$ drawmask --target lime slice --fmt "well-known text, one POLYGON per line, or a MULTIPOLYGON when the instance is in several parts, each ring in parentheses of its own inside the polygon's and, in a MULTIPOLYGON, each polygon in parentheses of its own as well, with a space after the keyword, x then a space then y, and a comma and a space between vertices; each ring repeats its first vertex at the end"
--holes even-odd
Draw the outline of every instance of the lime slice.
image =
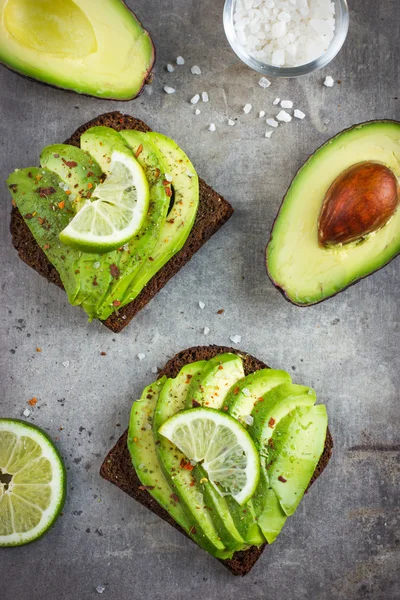
POLYGON ((38 428, 18 420, 0 419, 0 547, 21 545, 34 541, 43 535, 52 525, 61 511, 65 498, 66 476, 64 465, 58 451, 48 436, 38 428))
POLYGON ((195 408, 181 411, 166 421, 159 429, 159 433, 175 444, 188 459, 202 464, 211 482, 221 495, 231 495, 241 505, 245 504, 255 492, 260 477, 260 465, 258 453, 250 436, 241 424, 230 416, 209 408, 195 408))
POLYGON ((60 241, 65 244, 79 249, 86 252, 106 252, 120 247, 133 237, 140 230, 147 212, 149 203, 149 185, 144 172, 142 168, 133 156, 115 150, 111 156, 110 173, 105 181, 96 186, 90 200, 86 202, 64 230, 60 234, 60 241))

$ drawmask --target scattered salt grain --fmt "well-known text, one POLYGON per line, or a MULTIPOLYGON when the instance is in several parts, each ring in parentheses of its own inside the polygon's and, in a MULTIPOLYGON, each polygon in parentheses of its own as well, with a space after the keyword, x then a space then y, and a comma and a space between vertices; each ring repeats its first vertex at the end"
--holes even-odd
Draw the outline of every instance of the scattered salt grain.
POLYGON ((208 129, 211 132, 215 132, 216 130, 216 125, 213 123, 211 123, 208 129))
POLYGON ((143 463, 139 464, 138 467, 139 469, 143 469, 145 466, 145 464, 143 463))
POLYGON ((305 113, 298 109, 295 109, 294 112, 294 117, 298 119, 304 119, 306 115, 305 114, 305 113))
POLYGON ((277 49, 272 53, 271 64, 273 66, 275 66, 280 67, 284 65, 285 61, 285 53, 283 49, 277 49))
POLYGON ((240 343, 241 341, 241 336, 239 335, 234 335, 230 337, 230 341, 231 341, 236 344, 240 343))
POLYGON ((271 138, 273 132, 272 130, 268 130, 267 132, 266 130, 265 137, 267 138, 271 138))
POLYGON ((29 417, 31 413, 31 412, 27 407, 26 410, 25 408, 22 414, 24 415, 22 416, 29 417))
POLYGON ((283 122, 289 123, 292 119, 291 115, 284 110, 281 110, 276 117, 277 120, 283 122))
POLYGON ((247 415, 243 420, 247 425, 252 426, 254 422, 254 417, 251 415, 247 415))
POLYGON ((139 360, 141 360, 145 359, 145 356, 147 356, 143 353, 139 353, 137 356, 139 360))
POLYGON ((274 105, 278 105, 280 101, 280 98, 276 98, 273 102, 272 104, 274 105))
POLYGON ((158 373, 158 369, 157 366, 153 366, 151 369, 151 373, 153 374, 157 374, 158 373))
POLYGON ((252 105, 248 103, 243 107, 243 111, 245 114, 249 114, 252 109, 252 105))
POLYGON ((194 177, 195 174, 189 170, 186 170, 186 174, 190 177, 194 177))
POLYGON ((334 81, 332 77, 331 76, 327 76, 324 81, 324 85, 327 87, 333 87, 334 83, 334 81))
POLYGON ((65 361, 61 363, 63 364, 62 365, 66 368, 68 368, 70 363, 69 361, 65 361))
POLYGON ((167 64, 166 68, 169 73, 170 71, 170 73, 174 71, 174 68, 172 64, 167 64))
POLYGON ((167 94, 171 94, 175 93, 176 89, 169 86, 164 86, 164 90, 167 94))
POLYGON ((249 389, 245 387, 245 388, 242 389, 242 392, 244 396, 249 397, 250 395, 250 391, 249 389))
POLYGON ((264 89, 268 88, 271 84, 271 80, 270 82, 267 78, 263 77, 261 77, 258 83, 259 83, 260 87, 264 88, 264 89))
POLYGON ((210 333, 210 328, 208 327, 204 327, 204 335, 208 335, 209 331, 210 333))
POLYGON ((200 95, 198 94, 197 94, 191 98, 190 102, 195 105, 196 104, 198 103, 200 99, 200 95))
POLYGON ((259 118, 263 118, 265 115, 265 111, 261 110, 263 111, 259 111, 259 118))
POLYGON ((185 61, 183 57, 182 56, 178 56, 176 60, 176 64, 179 65, 184 65, 185 63, 185 61))
POLYGON ((201 114, 201 110, 200 109, 196 109, 195 111, 195 115, 197 115, 201 114))
POLYGON ((282 108, 287 109, 291 109, 293 106, 293 102, 289 100, 282 100, 280 104, 282 108))
POLYGON ((278 127, 279 124, 278 123, 274 118, 267 118, 266 123, 270 126, 275 128, 278 127))
POLYGON ((165 180, 169 182, 172 182, 172 177, 169 173, 165 173, 164 176, 165 180))
POLYGON ((206 306, 204 302, 203 301, 199 301, 199 308, 203 310, 205 307, 206 306))
POLYGON ((97 261, 93 263, 93 268, 96 269, 100 268, 101 264, 99 261, 97 261))
POLYGON ((106 588, 104 586, 100 586, 100 585, 96 587, 96 592, 100 594, 102 594, 105 590, 106 588))
POLYGON ((196 65, 191 67, 191 73, 195 75, 201 75, 201 71, 200 67, 199 67, 196 65))
POLYGON ((209 100, 209 96, 207 92, 202 92, 201 97, 203 102, 208 102, 209 100))
POLYGON ((235 121, 232 119, 228 119, 228 124, 229 126, 233 126, 235 125, 235 121))

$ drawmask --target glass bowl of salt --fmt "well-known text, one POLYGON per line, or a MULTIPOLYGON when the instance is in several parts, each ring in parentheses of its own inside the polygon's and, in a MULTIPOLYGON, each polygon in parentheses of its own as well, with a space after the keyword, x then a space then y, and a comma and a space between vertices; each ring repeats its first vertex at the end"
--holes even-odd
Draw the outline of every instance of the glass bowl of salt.
POLYGON ((347 35, 349 24, 349 14, 347 0, 226 0, 223 17, 226 36, 233 50, 242 61, 257 72, 273 77, 294 77, 307 74, 326 66, 337 54, 343 45, 347 35))

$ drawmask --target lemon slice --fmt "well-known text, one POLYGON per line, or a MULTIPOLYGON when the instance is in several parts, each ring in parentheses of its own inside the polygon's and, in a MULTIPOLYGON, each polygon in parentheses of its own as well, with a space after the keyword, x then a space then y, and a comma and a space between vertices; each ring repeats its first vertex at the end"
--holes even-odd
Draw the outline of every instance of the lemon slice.
POLYGON ((177 446, 186 457, 196 463, 202 463, 204 469, 207 473, 208 478, 221 495, 231 495, 241 505, 245 504, 255 492, 260 477, 260 465, 258 452, 250 436, 241 424, 230 416, 210 408, 195 408, 179 412, 165 422, 159 429, 159 433, 177 446))
POLYGON ((21 545, 34 541, 43 535, 52 525, 62 509, 65 497, 66 481, 65 469, 58 451, 46 434, 36 427, 19 420, 0 419, 0 547, 21 545))
POLYGON ((115 150, 111 156, 111 160, 108 177, 94 189, 90 201, 86 202, 64 230, 60 234, 60 242, 86 252, 107 252, 120 247, 132 238, 140 230, 147 212, 149 203, 149 185, 144 172, 142 168, 133 156, 115 150))

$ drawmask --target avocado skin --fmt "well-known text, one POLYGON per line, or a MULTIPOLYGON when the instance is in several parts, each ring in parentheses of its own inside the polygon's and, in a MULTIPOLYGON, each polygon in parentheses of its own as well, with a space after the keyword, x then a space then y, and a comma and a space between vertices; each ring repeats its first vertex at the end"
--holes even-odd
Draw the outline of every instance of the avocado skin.
POLYGON ((143 31, 148 37, 151 44, 152 50, 149 66, 143 78, 143 83, 138 92, 129 97, 123 98, 116 96, 99 96, 98 94, 84 93, 71 88, 61 86, 46 82, 26 74, 12 67, 5 62, 0 60, 0 64, 8 70, 18 75, 23 78, 41 85, 66 92, 71 93, 76 93, 82 96, 100 98, 104 100, 127 102, 134 100, 141 95, 146 84, 151 84, 154 78, 153 70, 156 59, 156 48, 149 32, 145 29, 137 16, 127 4, 124 0, 119 0, 124 6, 133 16, 143 31))
MULTIPOLYGON (((281 202, 280 206, 271 228, 269 240, 265 249, 265 260, 267 275, 274 286, 281 294, 285 300, 301 308, 306 308, 323 302, 336 296, 347 289, 384 268, 397 257, 400 251, 395 254, 391 257, 382 266, 367 274, 356 279, 336 292, 326 297, 314 302, 304 303, 297 302, 291 298, 286 290, 280 287, 271 274, 268 265, 268 249, 271 243, 273 233, 275 226, 285 202, 289 190, 295 178, 297 177, 307 161, 299 167, 299 168, 292 179, 281 202)), ((372 124, 392 124, 398 126, 400 122, 389 119, 383 119, 381 120, 374 120, 358 123, 339 132, 334 136, 322 144, 310 155, 308 160, 318 151, 322 149, 327 144, 332 142, 340 136, 355 129, 372 124)))

